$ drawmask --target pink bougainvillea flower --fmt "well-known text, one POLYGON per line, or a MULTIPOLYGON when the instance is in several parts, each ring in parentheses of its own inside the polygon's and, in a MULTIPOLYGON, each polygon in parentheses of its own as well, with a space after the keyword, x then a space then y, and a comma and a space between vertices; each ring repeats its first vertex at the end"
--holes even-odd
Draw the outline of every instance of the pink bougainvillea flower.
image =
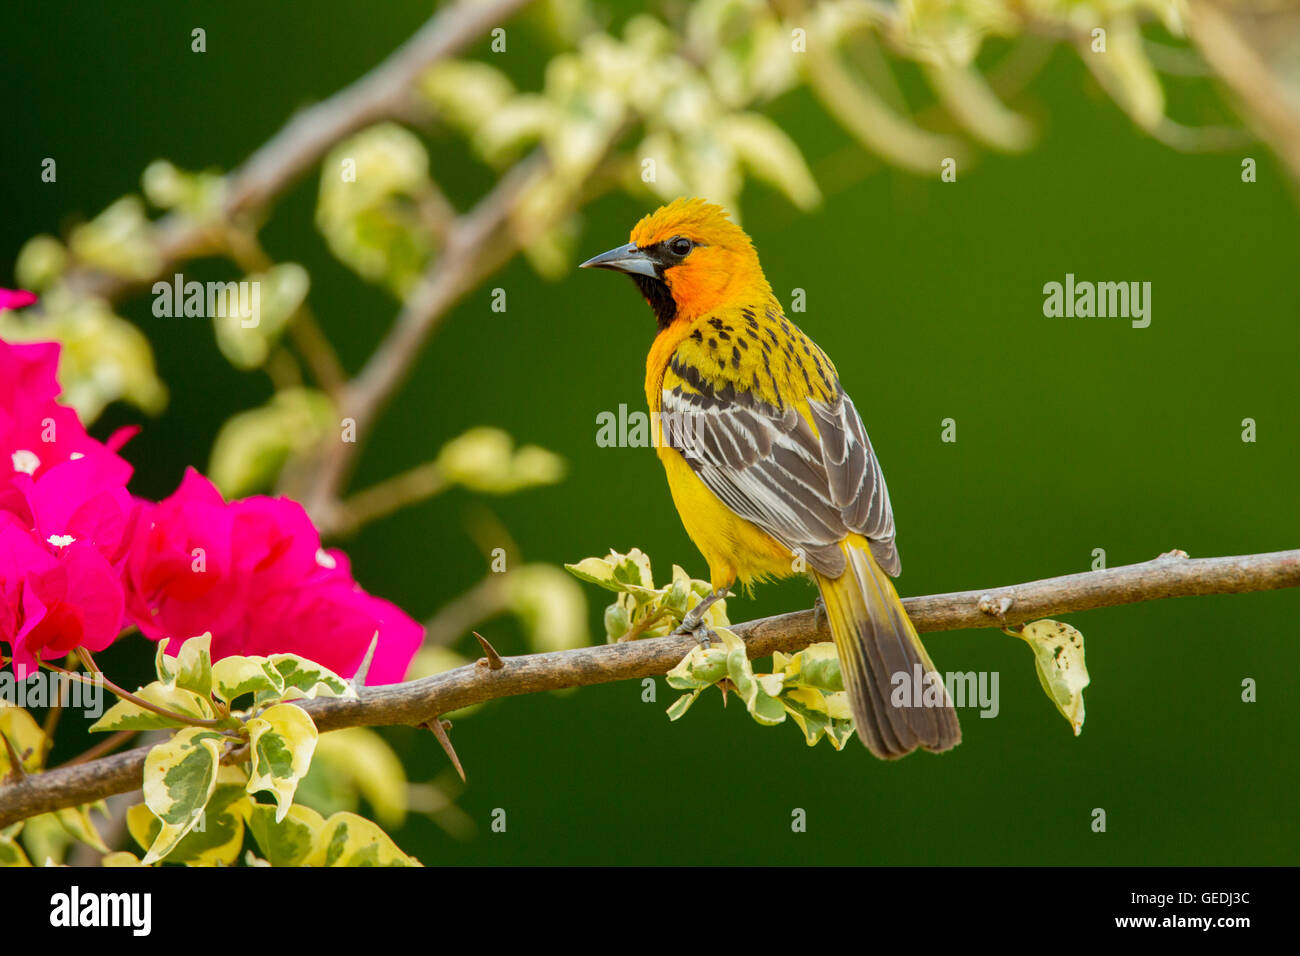
POLYGON ((9 646, 18 676, 24 676, 42 658, 62 657, 79 645, 100 651, 119 634, 124 620, 124 595, 120 573, 138 505, 126 490, 132 467, 115 453, 132 432, 118 432, 109 447, 89 437, 74 411, 55 402, 60 390, 56 375, 60 347, 55 342, 13 346, 0 340, 0 640, 9 646))
POLYGON ((106 446, 88 435, 74 410, 55 402, 60 390, 56 375, 60 346, 56 343, 10 344, 0 340, 0 485, 17 474, 37 476, 43 470, 59 463, 105 449, 116 452, 137 430, 123 429, 113 435, 106 446))
POLYGON ((111 644, 121 630, 124 612, 124 596, 119 574, 92 543, 65 536, 44 542, 18 524, 10 515, 0 515, 0 639, 10 645, 16 677, 23 679, 38 666, 38 660, 63 657, 79 646, 98 652, 111 644))
POLYGON ((379 640, 367 683, 401 681, 423 636, 422 628, 393 605, 366 594, 354 581, 342 553, 328 554, 321 549, 319 534, 299 503, 286 498, 254 497, 227 504, 209 480, 190 468, 175 493, 139 515, 126 563, 129 616, 151 639, 171 638, 170 651, 190 636, 211 631, 213 660, 234 654, 298 653, 349 677, 356 672, 376 632, 379 640))
POLYGON ((34 304, 37 300, 37 296, 30 292, 22 290, 12 290, 0 288, 0 311, 8 309, 18 309, 34 304))
POLYGON ((127 618, 152 639, 170 638, 173 653, 189 637, 211 631, 214 659, 235 654, 298 653, 349 677, 356 673, 375 635, 379 638, 367 683, 400 682, 423 637, 422 628, 392 604, 367 594, 356 583, 343 553, 322 551, 319 535, 302 506, 286 498, 258 497, 227 503, 209 480, 189 469, 175 493, 156 505, 133 498, 126 488, 133 469, 117 452, 135 431, 124 428, 103 444, 88 435, 73 410, 58 404, 58 344, 11 345, 0 340, 0 641, 9 646, 16 670, 22 676, 41 659, 62 656, 81 645, 95 652, 111 644, 127 618))
POLYGON ((346 677, 356 673, 374 637, 379 639, 365 680, 368 686, 401 682, 424 638, 424 628, 393 604, 365 592, 352 578, 349 562, 343 552, 317 550, 315 571, 298 587, 268 596, 259 606, 259 613, 248 621, 246 653, 268 654, 278 652, 293 652, 321 663, 346 677))
POLYGON ((71 538, 90 543, 113 565, 120 568, 124 560, 136 514, 142 505, 125 488, 133 470, 130 465, 102 445, 88 454, 53 465, 35 478, 23 473, 15 474, 7 485, 0 485, 0 510, 8 511, 41 540, 71 538))

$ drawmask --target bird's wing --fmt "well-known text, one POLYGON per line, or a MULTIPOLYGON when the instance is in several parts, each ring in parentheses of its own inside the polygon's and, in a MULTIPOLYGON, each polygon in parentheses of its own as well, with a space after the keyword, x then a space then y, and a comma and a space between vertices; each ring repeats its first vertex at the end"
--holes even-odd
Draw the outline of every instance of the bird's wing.
POLYGON ((735 513, 758 526, 792 551, 803 553, 813 568, 835 577, 844 569, 844 557, 838 545, 850 531, 868 537, 876 560, 890 575, 898 575, 901 566, 894 543, 895 531, 887 487, 859 416, 850 398, 836 382, 836 396, 828 402, 805 398, 813 425, 788 401, 778 407, 732 385, 715 386, 689 364, 673 360, 662 395, 661 420, 664 443, 677 450, 708 488, 735 513))

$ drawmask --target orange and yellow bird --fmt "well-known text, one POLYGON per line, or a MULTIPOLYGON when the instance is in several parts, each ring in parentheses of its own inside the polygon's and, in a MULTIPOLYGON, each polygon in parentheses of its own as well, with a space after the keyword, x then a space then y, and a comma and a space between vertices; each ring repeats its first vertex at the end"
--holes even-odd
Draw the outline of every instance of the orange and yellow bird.
POLYGON ((629 274, 656 315, 659 328, 648 356, 645 387, 651 413, 657 413, 657 449, 684 527, 709 564, 713 593, 688 614, 681 630, 699 634, 705 610, 738 580, 745 585, 810 569, 822 596, 859 736, 877 757, 898 758, 918 748, 942 752, 960 743, 960 729, 953 705, 889 578, 900 572, 891 505, 883 475, 857 411, 826 354, 786 317, 764 274, 751 239, 720 207, 697 199, 678 199, 640 220, 628 243, 587 261, 582 267, 611 269, 629 274))

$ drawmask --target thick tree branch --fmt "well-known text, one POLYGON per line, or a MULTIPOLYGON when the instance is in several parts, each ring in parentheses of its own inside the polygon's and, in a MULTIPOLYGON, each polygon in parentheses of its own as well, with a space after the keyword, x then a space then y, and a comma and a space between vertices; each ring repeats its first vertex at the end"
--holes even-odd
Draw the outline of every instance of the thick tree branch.
MULTIPOLYGON (((1263 554, 1191 560, 1177 552, 1142 564, 1052 578, 1010 586, 909 598, 903 602, 919 632, 1011 626, 1047 616, 1173 597, 1237 593, 1300 587, 1300 553, 1300 549, 1263 554)), ((665 674, 693 648, 694 640, 686 635, 504 658, 504 666, 494 670, 483 664, 469 665, 416 681, 364 690, 358 699, 321 699, 302 702, 322 732, 363 725, 419 725, 466 706, 491 699, 665 674)), ((0 787, 0 827, 36 814, 87 802, 140 787, 148 746, 35 775, 0 787)), ((735 625, 733 630, 745 640, 751 658, 765 657, 776 651, 792 652, 829 637, 824 618, 810 609, 735 625)))

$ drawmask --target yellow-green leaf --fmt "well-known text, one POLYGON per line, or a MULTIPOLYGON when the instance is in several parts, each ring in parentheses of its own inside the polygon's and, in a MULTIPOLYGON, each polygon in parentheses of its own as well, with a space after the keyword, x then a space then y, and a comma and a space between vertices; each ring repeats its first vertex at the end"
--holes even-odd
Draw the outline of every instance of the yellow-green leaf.
POLYGON ((408 782, 402 762, 381 735, 368 728, 356 727, 330 733, 320 738, 314 758, 314 762, 327 764, 350 783, 369 802, 377 818, 387 827, 401 827, 407 813, 408 782))
POLYGON ((264 857, 272 866, 283 867, 300 866, 317 847, 317 838, 325 826, 325 819, 313 809, 300 805, 293 805, 282 819, 277 819, 277 810, 270 805, 254 805, 248 821, 249 829, 264 857))
MULTIPOLYGON (((222 766, 219 772, 217 786, 195 825, 174 847, 167 855, 168 862, 197 866, 234 865, 242 849, 245 821, 254 806, 245 789, 247 778, 245 773, 237 766, 222 766)), ((128 831, 141 847, 146 848, 154 843, 162 827, 161 821, 143 803, 128 809, 126 820, 128 831)))
POLYGON ((668 707, 667 712, 670 721, 676 721, 682 717, 696 700, 702 692, 704 688, 701 687, 681 696, 668 707))
POLYGON ((213 693, 228 705, 241 696, 251 693, 264 693, 278 695, 284 691, 284 679, 277 669, 266 657, 233 655, 214 662, 212 669, 213 693))
POLYGON ((750 714, 759 724, 772 725, 783 722, 786 717, 786 709, 775 697, 773 691, 779 694, 780 675, 761 675, 765 677, 778 678, 774 681, 761 679, 753 673, 744 642, 727 628, 718 628, 716 632, 726 648, 727 655, 726 660, 728 677, 745 703, 750 714))
POLYGON ((307 866, 421 866, 418 861, 402 852, 385 832, 378 825, 355 814, 343 811, 330 816, 319 836, 316 848, 306 861, 307 866))
POLYGON ((283 653, 272 655, 267 659, 280 675, 284 686, 285 699, 292 699, 289 693, 291 688, 297 692, 293 697, 356 697, 356 692, 347 681, 323 666, 294 654, 283 653))
POLYGON ((1026 641, 1034 652, 1036 670, 1042 687, 1059 711, 1069 722, 1076 736, 1080 734, 1085 717, 1083 693, 1090 681, 1086 667, 1083 635, 1072 626, 1061 622, 1045 619, 1024 626, 1020 632, 1012 632, 1026 641))
POLYGON ((252 754, 252 770, 247 786, 248 793, 271 791, 277 804, 276 821, 283 821, 291 805, 298 783, 309 769, 318 736, 316 728, 309 715, 300 708, 291 704, 277 704, 247 722, 252 754))
POLYGON ((103 853, 108 853, 109 851, 93 822, 90 815, 91 809, 97 808, 107 817, 107 807, 101 800, 98 805, 84 805, 72 808, 65 808, 55 811, 56 817, 69 835, 103 853))
POLYGON ((266 404, 236 413, 222 425, 213 443, 208 469, 210 478, 227 497, 239 497, 270 486, 291 456, 313 446, 334 423, 334 404, 328 396, 314 389, 295 387, 278 390, 266 404))
MULTIPOLYGON (((88 729, 92 732, 101 732, 127 730, 148 730, 187 726, 184 721, 156 713, 130 701, 122 700, 113 705, 98 721, 88 729)), ((196 718, 211 719, 215 716, 211 706, 207 699, 190 690, 156 681, 136 691, 135 696, 173 712, 196 718)))
POLYGON ((821 195, 799 147, 781 127, 767 117, 757 113, 741 112, 725 116, 719 123, 719 134, 753 175, 766 181, 781 191, 799 208, 808 211, 820 204, 821 195))
POLYGON ((146 758, 143 787, 145 803, 162 824, 143 861, 146 865, 156 862, 166 856, 190 830, 200 823, 201 816, 217 785, 222 739, 216 732, 201 728, 187 728, 178 732, 169 740, 154 747, 146 758))
POLYGON ((193 692, 205 698, 211 693, 212 672, 211 649, 211 632, 186 640, 181 646, 176 657, 174 680, 176 686, 193 692))
POLYGON ((686 690, 710 686, 727 675, 727 648, 712 643, 707 649, 701 645, 694 647, 667 675, 667 682, 672 688, 686 690))
POLYGON ((0 867, 28 867, 32 866, 21 846, 13 836, 0 833, 0 867))
POLYGON ((505 579, 507 599, 513 612, 524 625, 534 650, 541 652, 562 650, 587 645, 587 609, 586 598, 580 585, 554 565, 537 563, 524 565, 510 572, 505 579))
MULTIPOLYGON (((45 735, 41 728, 26 710, 0 700, 0 732, 13 748, 26 772, 33 772, 40 769, 45 755, 45 735)), ((9 757, 9 749, 0 741, 0 780, 4 779, 13 769, 9 757)))
POLYGON ((528 445, 515 449, 509 433, 497 428, 481 426, 469 430, 446 443, 440 450, 436 460, 436 467, 447 482, 459 484, 474 491, 492 494, 507 494, 537 485, 554 483, 564 475, 564 460, 541 447, 528 445))

